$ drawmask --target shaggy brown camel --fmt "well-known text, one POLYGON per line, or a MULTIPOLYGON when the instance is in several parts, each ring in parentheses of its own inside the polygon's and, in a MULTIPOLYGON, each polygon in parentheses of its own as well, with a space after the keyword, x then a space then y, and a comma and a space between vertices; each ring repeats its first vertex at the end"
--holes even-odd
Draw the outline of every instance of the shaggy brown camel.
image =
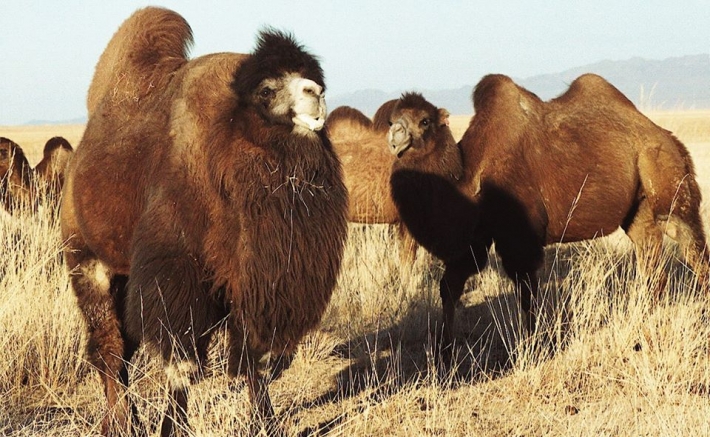
POLYGON ((417 241, 445 263, 445 273, 439 287, 443 308, 443 359, 450 363, 455 308, 467 279, 481 270, 488 262, 488 250, 493 241, 507 275, 515 281, 530 330, 535 328, 533 305, 538 285, 537 270, 542 266, 544 245, 584 240, 606 235, 621 227, 635 244, 640 270, 648 277, 659 276, 653 285, 657 293, 665 287, 665 274, 659 264, 664 233, 679 242, 702 287, 707 290, 708 256, 699 210, 701 197, 690 156, 680 141, 642 115, 626 97, 600 76, 588 74, 575 79, 566 93, 546 103, 502 74, 483 77, 473 93, 475 114, 457 149, 441 121, 440 111, 418 94, 404 94, 395 108, 389 138, 392 153, 400 158, 394 164, 391 179, 392 194, 402 219, 417 241))
POLYGON ((320 63, 290 36, 274 30, 261 32, 252 55, 220 53, 187 60, 186 51, 192 40, 191 28, 179 14, 162 8, 148 8, 137 11, 121 25, 99 60, 88 95, 89 120, 83 137, 67 169, 61 209, 62 230, 68 244, 65 253, 74 291, 88 327, 89 361, 99 370, 109 410, 103 421, 103 434, 117 434, 141 428, 135 407, 126 394, 128 363, 142 341, 163 357, 171 399, 160 431, 164 437, 187 429, 187 389, 206 359, 209 340, 220 325, 229 331, 229 374, 245 376, 256 417, 265 421, 267 433, 279 433, 260 362, 265 354, 292 356, 301 338, 319 323, 337 280, 347 232, 347 192, 341 177, 341 166, 322 127, 325 119, 324 82, 320 63))

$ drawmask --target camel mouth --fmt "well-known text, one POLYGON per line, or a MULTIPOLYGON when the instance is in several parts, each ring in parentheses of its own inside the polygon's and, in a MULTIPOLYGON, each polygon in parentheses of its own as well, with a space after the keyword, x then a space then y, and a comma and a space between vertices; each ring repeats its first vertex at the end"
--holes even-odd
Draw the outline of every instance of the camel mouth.
POLYGON ((409 148, 411 144, 411 142, 407 141, 407 142, 399 144, 391 143, 390 146, 390 150, 391 154, 396 156, 399 160, 409 148))
POLYGON ((325 121, 325 117, 315 117, 305 114, 300 114, 292 118, 292 120, 296 126, 303 127, 311 131, 320 131, 324 127, 325 121))

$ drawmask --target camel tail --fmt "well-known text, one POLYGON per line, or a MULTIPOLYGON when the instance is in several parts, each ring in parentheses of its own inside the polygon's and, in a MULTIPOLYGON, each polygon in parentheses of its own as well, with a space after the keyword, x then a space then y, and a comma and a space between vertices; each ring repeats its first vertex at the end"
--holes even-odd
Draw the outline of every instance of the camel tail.
POLYGON ((97 63, 87 99, 88 116, 91 116, 100 104, 134 104, 151 92, 168 74, 176 70, 186 63, 189 49, 193 42, 192 31, 189 25, 182 16, 170 10, 154 7, 148 7, 137 11, 122 24, 113 36, 97 63))

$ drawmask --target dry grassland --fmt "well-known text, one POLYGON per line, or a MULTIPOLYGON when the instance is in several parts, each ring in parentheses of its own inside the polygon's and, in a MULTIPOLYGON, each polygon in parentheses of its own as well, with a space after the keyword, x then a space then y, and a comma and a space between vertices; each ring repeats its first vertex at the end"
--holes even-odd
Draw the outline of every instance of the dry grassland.
MULTIPOLYGON (((341 277, 320 328, 305 339, 291 368, 270 385, 273 402, 288 435, 372 436, 429 436, 669 436, 710 435, 710 326, 708 319, 709 296, 694 292, 692 276, 668 249, 668 268, 672 271, 667 300, 652 304, 644 281, 636 276, 629 241, 621 234, 579 244, 549 247, 540 280, 544 302, 539 329, 532 339, 520 341, 512 283, 503 277, 494 257, 489 268, 469 283, 457 314, 457 364, 455 372, 442 377, 434 370, 432 345, 439 316, 438 282, 442 268, 421 249, 414 266, 400 264, 396 235, 385 225, 351 225, 341 277)), ((21 214, 0 219, 0 376, 0 435, 96 435, 103 412, 103 394, 97 373, 84 361, 85 333, 61 259, 58 225, 44 215, 21 214)), ((196 436, 244 435, 248 430, 248 397, 240 382, 228 384, 225 374, 226 351, 222 340, 213 346, 207 377, 192 389, 188 414, 196 436)), ((651 113, 652 119, 677 133, 692 151, 705 199, 710 198, 710 112, 651 113)), ((158 361, 141 353, 130 367, 133 384, 129 393, 139 406, 143 420, 154 434, 165 407, 165 380, 158 361)), ((25 148, 33 166, 39 160, 44 142, 53 135, 63 135, 76 147, 83 126, 0 127, 0 136, 10 137, 25 148)), ((461 136, 468 122, 466 115, 451 117, 455 135, 461 136)), ((703 219, 710 223, 704 202, 703 219)))

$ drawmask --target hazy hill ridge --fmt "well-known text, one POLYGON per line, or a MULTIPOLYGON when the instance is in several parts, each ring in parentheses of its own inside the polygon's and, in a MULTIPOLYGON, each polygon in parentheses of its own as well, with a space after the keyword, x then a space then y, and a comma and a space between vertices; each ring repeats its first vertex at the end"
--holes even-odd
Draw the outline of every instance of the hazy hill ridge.
MULTIPOLYGON (((603 61, 566 70, 560 73, 540 75, 522 79, 514 78, 516 82, 532 91, 545 100, 555 97, 564 91, 572 80, 582 74, 590 72, 601 75, 617 87, 638 106, 642 109, 710 109, 710 54, 702 54, 670 58, 663 60, 650 60, 637 57, 621 61, 603 61)), ((370 89, 329 97, 329 108, 345 105, 353 106, 372 116, 378 107, 387 100, 399 97, 402 91, 388 93, 383 91, 370 89)), ((467 114, 472 113, 471 94, 474 83, 454 89, 438 90, 419 90, 436 105, 445 107, 454 114, 467 114)))

